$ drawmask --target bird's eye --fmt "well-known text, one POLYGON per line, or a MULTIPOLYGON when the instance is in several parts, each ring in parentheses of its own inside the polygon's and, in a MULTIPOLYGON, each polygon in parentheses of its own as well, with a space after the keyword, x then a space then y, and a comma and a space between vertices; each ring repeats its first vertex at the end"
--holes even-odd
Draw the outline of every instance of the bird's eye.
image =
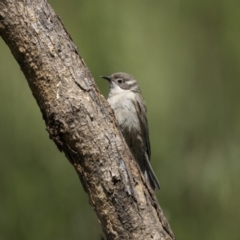
POLYGON ((117 82, 120 84, 123 82, 122 79, 118 79, 117 82))

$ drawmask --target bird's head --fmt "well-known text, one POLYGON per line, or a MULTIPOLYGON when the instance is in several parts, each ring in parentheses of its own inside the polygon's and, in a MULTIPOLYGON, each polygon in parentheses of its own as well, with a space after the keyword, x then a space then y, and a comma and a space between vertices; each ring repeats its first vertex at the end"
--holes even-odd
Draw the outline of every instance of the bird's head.
POLYGON ((137 82, 134 77, 129 74, 121 72, 113 73, 113 74, 109 76, 101 76, 109 82, 110 86, 110 92, 121 92, 125 90, 129 90, 133 92, 140 92, 140 90, 137 82))

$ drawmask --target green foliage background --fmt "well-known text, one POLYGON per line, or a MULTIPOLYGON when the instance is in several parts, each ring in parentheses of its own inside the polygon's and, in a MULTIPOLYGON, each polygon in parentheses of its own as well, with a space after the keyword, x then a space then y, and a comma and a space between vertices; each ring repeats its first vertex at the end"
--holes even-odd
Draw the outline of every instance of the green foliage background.
MULTIPOLYGON (((224 240, 240 240, 240 194, 239 190, 240 174, 240 114, 239 110, 240 96, 240 33, 239 29, 240 17, 239 10, 240 2, 231 0, 196 1, 182 0, 147 1, 143 0, 101 1, 51 0, 50 3, 60 16, 89 67, 101 91, 106 95, 109 86, 97 76, 120 71, 131 73, 138 80, 147 103, 153 156, 152 164, 163 188, 156 195, 178 239, 191 240, 213 239, 224 240)), ((101 230, 95 214, 91 207, 73 168, 48 137, 40 112, 21 71, 4 42, 0 39, 0 230, 0 240, 22 239, 29 240, 56 239, 60 240, 71 239, 100 239, 101 230)))

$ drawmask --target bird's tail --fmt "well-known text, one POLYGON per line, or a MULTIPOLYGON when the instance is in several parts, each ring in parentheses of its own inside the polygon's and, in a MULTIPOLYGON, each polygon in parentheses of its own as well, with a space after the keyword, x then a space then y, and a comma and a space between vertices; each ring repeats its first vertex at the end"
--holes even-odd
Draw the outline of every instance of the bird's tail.
POLYGON ((150 184, 150 185, 154 191, 156 191, 160 189, 160 185, 158 180, 154 172, 148 159, 146 159, 145 164, 145 169, 143 171, 145 177, 150 184))

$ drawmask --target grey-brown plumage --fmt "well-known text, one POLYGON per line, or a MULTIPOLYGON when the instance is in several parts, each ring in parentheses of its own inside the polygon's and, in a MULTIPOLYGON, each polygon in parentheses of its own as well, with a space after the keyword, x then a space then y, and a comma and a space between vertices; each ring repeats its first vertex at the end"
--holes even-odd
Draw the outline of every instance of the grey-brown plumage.
POLYGON ((126 73, 119 72, 113 74, 110 76, 104 76, 102 77, 109 81, 110 87, 109 95, 107 100, 113 109, 120 128, 125 139, 134 157, 138 163, 142 172, 147 180, 150 184, 153 190, 157 191, 160 187, 159 183, 154 173, 150 164, 150 159, 151 153, 149 137, 148 123, 146 115, 147 110, 143 99, 137 82, 134 77, 126 73))

